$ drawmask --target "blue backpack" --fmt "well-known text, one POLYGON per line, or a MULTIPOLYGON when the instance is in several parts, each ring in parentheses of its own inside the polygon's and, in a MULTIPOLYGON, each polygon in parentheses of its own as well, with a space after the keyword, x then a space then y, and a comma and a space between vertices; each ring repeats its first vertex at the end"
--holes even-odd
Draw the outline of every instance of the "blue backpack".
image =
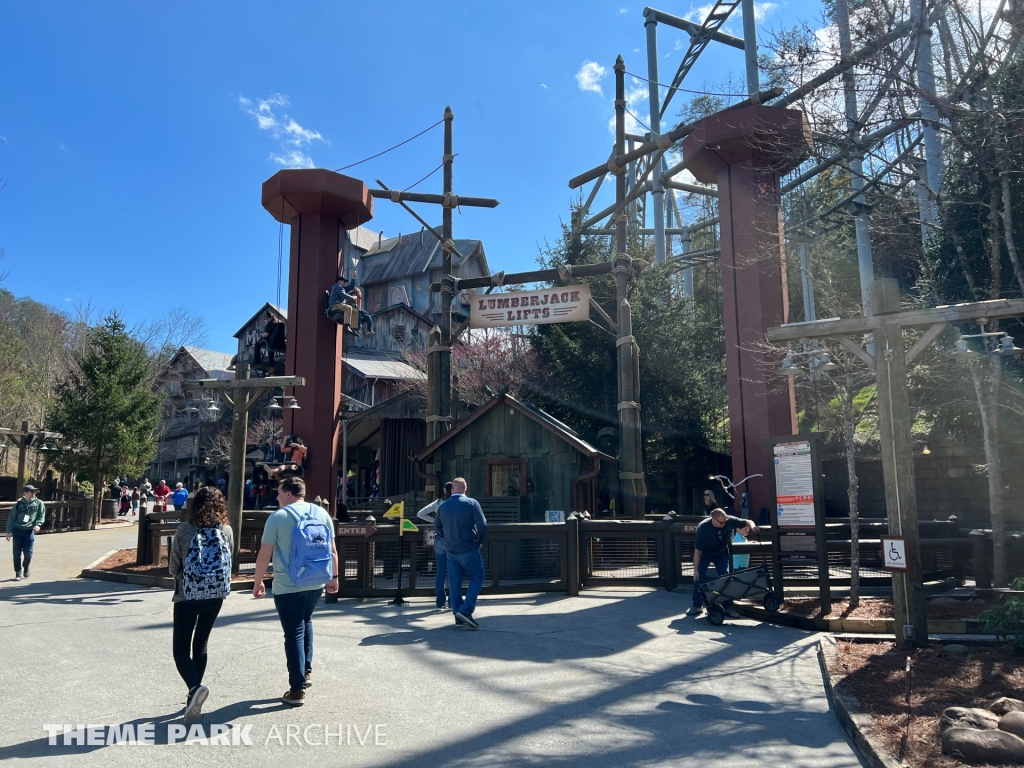
POLYGON ((293 530, 290 558, 285 559, 283 551, 278 547, 281 558, 285 564, 289 578, 296 587, 322 587, 334 578, 333 567, 332 541, 333 533, 332 529, 311 512, 315 509, 322 509, 311 504, 309 512, 303 516, 290 505, 283 508, 295 518, 296 524, 293 530))
POLYGON ((231 577, 231 552, 221 528, 198 528, 191 541, 182 572, 182 594, 186 600, 201 600, 227 597, 230 593, 231 577))

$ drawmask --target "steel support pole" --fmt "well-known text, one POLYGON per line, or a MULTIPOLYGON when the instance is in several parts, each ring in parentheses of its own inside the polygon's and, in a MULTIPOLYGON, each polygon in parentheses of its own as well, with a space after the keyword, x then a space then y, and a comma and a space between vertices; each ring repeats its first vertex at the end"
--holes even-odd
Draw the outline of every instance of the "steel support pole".
POLYGON ((916 29, 917 67, 916 71, 924 148, 924 166, 921 170, 921 181, 925 184, 924 194, 920 194, 923 239, 926 245, 937 232, 940 224, 937 200, 941 185, 942 167, 942 147, 939 132, 939 115, 934 103, 935 95, 935 84, 932 49, 932 33, 924 6, 924 0, 914 0, 911 4, 911 16, 916 29))
MULTIPOLYGON (((872 315, 871 300, 871 287, 874 281, 873 264, 869 230, 868 214, 864 195, 860 194, 852 200, 856 209, 855 228, 863 314, 867 316, 872 315)), ((858 110, 854 69, 852 67, 843 74, 848 140, 854 148, 860 146, 860 127, 858 123, 858 110)), ((841 56, 848 57, 852 51, 848 0, 835 0, 836 19, 840 44, 841 56)), ((853 149, 848 157, 852 191, 857 192, 864 187, 863 164, 863 154, 857 149, 853 149)))
MULTIPOLYGON (((624 216, 620 216, 616 224, 616 249, 612 271, 616 281, 616 297, 618 337, 616 343, 618 383, 618 402, 617 406, 620 444, 619 471, 620 488, 624 515, 633 519, 644 519, 646 490, 643 467, 639 397, 639 356, 635 339, 632 335, 631 308, 627 299, 631 261, 627 252, 627 224, 624 216)), ((616 153, 620 156, 626 153, 625 128, 625 62, 619 55, 615 64, 616 86, 616 153)), ((627 192, 625 168, 616 175, 616 198, 618 207, 625 201, 627 192)))
POLYGON ((798 245, 800 263, 803 297, 804 317, 804 321, 813 321, 817 319, 816 315, 814 289, 811 271, 811 267, 809 247, 806 242, 802 241, 798 245))
POLYGON ((759 76, 757 56, 757 38, 754 0, 742 0, 741 6, 743 29, 746 75, 748 95, 752 97, 759 93, 759 76))
MULTIPOLYGON (((18 474, 17 481, 16 498, 20 498, 23 493, 23 488, 27 481, 26 472, 28 445, 28 437, 29 423, 27 420, 23 420, 21 427, 22 434, 18 439, 19 452, 18 457, 18 474)), ((97 477, 96 481, 98 484, 99 480, 97 477)))
MULTIPOLYGON (((660 137, 660 98, 659 89, 657 35, 657 22, 654 9, 647 8, 645 12, 645 23, 647 47, 650 126, 654 138, 660 137)), ((651 177, 651 192, 653 205, 655 254, 655 262, 661 264, 666 258, 665 212, 664 189, 661 178, 661 173, 656 170, 651 177)), ((662 163, 664 167, 664 157, 662 163)))
MULTIPOLYGON (((692 298, 694 293, 693 278, 693 266, 684 268, 683 273, 683 283, 682 290, 684 296, 692 298)), ((683 233, 680 238, 681 240, 682 253, 684 257, 692 251, 692 233, 689 227, 683 227, 683 233)))
MULTIPOLYGON (((226 502, 229 522, 232 528, 233 536, 232 569, 237 574, 239 563, 239 550, 241 539, 245 458, 247 443, 248 409, 252 395, 248 389, 241 388, 234 390, 232 421, 231 448, 229 460, 229 473, 228 492, 226 502)), ((236 380, 243 381, 249 379, 249 363, 237 362, 235 373, 236 380)))

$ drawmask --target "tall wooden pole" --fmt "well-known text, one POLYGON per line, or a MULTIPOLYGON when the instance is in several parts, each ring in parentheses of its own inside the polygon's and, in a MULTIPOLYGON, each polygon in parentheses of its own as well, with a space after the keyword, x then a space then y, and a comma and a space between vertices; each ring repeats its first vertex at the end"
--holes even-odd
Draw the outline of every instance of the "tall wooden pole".
MULTIPOLYGON (((228 491, 226 502, 229 519, 233 533, 233 541, 232 564, 234 573, 238 571, 240 543, 241 539, 245 458, 247 443, 248 410, 252 396, 248 389, 234 389, 234 394, 228 491)), ((249 363, 237 362, 235 373, 236 380, 249 380, 249 363)))
MULTIPOLYGON (((616 174, 616 209, 621 210, 616 225, 616 238, 612 272, 616 279, 618 388, 619 401, 617 406, 620 444, 619 475, 624 515, 634 519, 643 519, 645 511, 644 499, 646 494, 643 468, 639 396, 639 359, 636 341, 632 335, 631 308, 627 299, 628 281, 631 270, 631 261, 627 253, 627 226, 624 205, 627 181, 624 169, 616 174)), ((619 56, 615 62, 616 84, 616 156, 620 157, 626 153, 625 128, 625 61, 619 56)))
POLYGON ((17 482, 17 497, 21 496, 23 492, 23 488, 27 481, 26 472, 26 468, 28 448, 28 437, 29 421, 23 420, 21 427, 22 435, 19 439, 18 471, 17 482))
MULTIPOLYGON (((880 443, 885 490, 889 535, 905 537, 908 568, 906 572, 892 572, 896 643, 902 648, 925 647, 928 642, 926 607, 923 589, 921 554, 911 431, 911 418, 907 390, 906 361, 904 352, 902 328, 898 325, 885 325, 875 333, 875 360, 880 443)), ((874 281, 872 285, 872 306, 876 315, 899 313, 899 289, 896 279, 887 278, 874 281)))

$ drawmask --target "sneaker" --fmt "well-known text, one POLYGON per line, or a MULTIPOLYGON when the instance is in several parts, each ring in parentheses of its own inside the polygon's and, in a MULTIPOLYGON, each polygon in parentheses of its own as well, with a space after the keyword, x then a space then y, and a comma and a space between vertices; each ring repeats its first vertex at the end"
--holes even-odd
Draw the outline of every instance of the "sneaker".
POLYGON ((441 606, 436 606, 436 609, 435 609, 437 613, 442 613, 446 612, 451 609, 449 609, 446 605, 439 605, 441 606))
POLYGON ((30 569, 26 566, 24 570, 24 578, 29 578, 30 574, 30 569))
POLYGON ((305 677, 304 688, 309 689, 313 684, 311 672, 306 672, 305 677))
POLYGON ((304 703, 305 693, 305 689, 300 689, 296 690, 288 690, 281 698, 283 702, 292 706, 302 706, 304 703))
POLYGON ((725 608, 725 615, 730 618, 740 618, 740 613, 739 615, 738 611, 731 605, 725 608))
POLYGON ((201 715, 202 707, 209 695, 209 688, 203 685, 199 685, 189 696, 188 703, 184 715, 185 721, 190 722, 195 721, 201 715))
POLYGON ((15 578, 16 581, 18 581, 22 580, 23 577, 21 573, 16 573, 15 578))
POLYGON ((701 614, 703 611, 703 607, 693 606, 686 612, 686 616, 695 616, 701 614))
POLYGON ((480 629, 478 622, 473 618, 471 614, 460 612, 456 612, 455 614, 457 621, 459 620, 468 627, 475 630, 480 629))

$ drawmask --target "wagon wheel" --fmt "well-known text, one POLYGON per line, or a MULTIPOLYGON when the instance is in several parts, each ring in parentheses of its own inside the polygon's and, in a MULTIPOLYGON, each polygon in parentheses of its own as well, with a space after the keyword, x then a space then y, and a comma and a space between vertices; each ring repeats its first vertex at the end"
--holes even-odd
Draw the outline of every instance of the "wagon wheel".
POLYGON ((781 606, 781 602, 777 594, 772 591, 769 591, 765 594, 763 602, 765 610, 771 613, 777 612, 781 606))
POLYGON ((707 616, 710 623, 715 626, 719 626, 723 624, 725 617, 725 611, 720 605, 712 605, 707 608, 707 616))

